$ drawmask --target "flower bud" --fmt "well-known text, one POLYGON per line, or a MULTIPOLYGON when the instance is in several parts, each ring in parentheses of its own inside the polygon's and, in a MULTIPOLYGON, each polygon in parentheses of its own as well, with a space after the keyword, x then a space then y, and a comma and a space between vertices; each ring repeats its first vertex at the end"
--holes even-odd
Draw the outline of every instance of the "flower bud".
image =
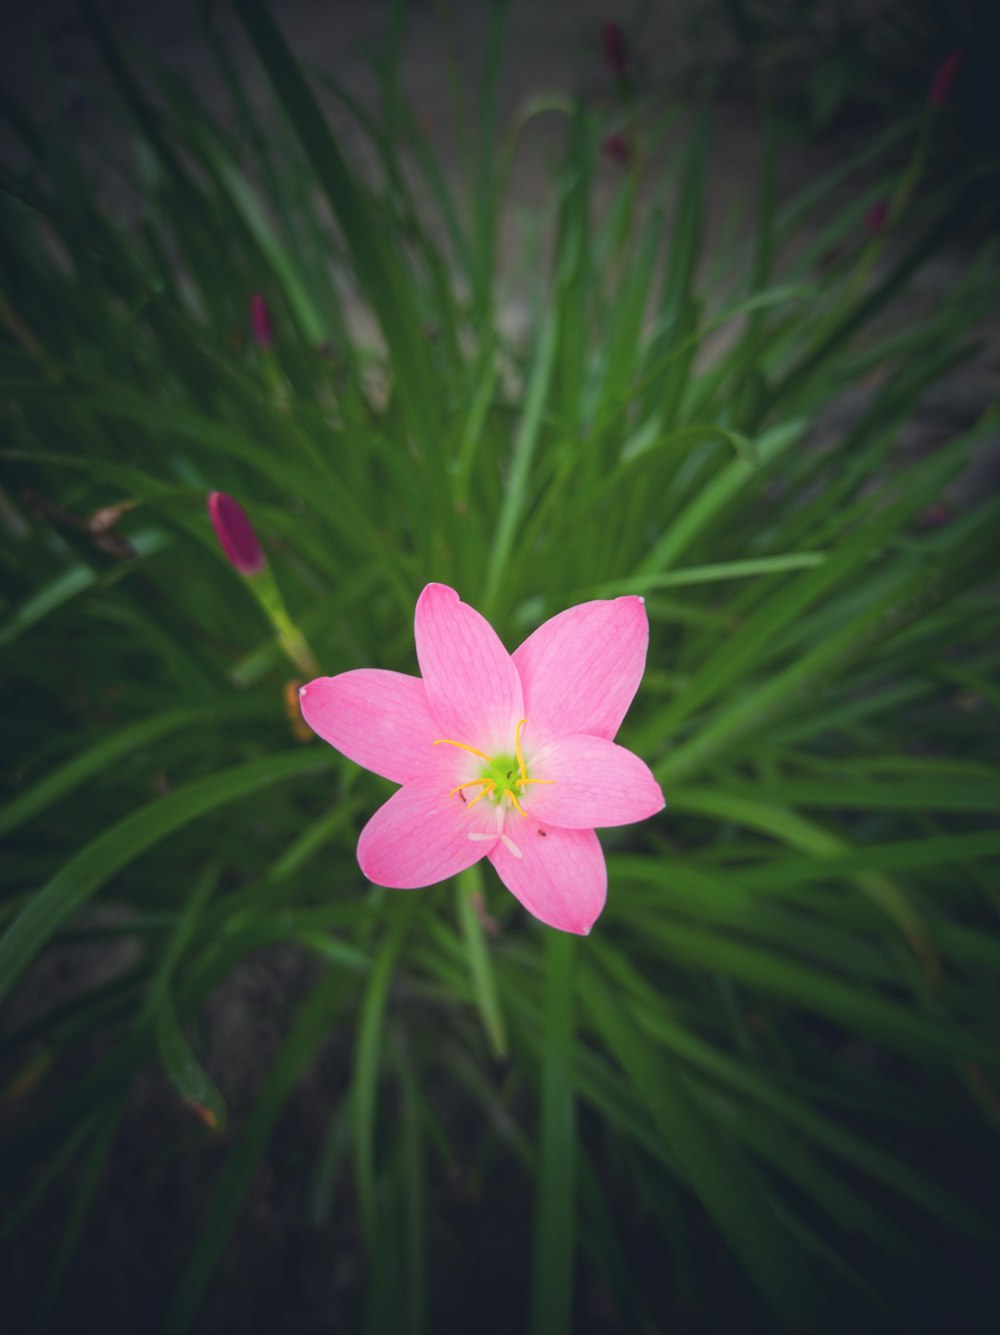
POLYGON ((961 48, 955 48, 945 58, 937 69, 933 77, 928 97, 928 103, 932 108, 939 109, 945 105, 963 59, 963 52, 961 48))
POLYGON ((213 492, 208 497, 208 510, 215 531, 226 557, 241 574, 248 576, 259 574, 266 566, 266 557, 249 519, 241 505, 233 498, 225 493, 213 492))
POLYGON ((627 47, 623 30, 617 22, 609 21, 602 24, 602 44, 605 62, 611 73, 620 78, 626 74, 628 61, 627 47))
POLYGON ((602 149, 606 157, 620 167, 626 168, 630 165, 631 157, 631 151, 628 141, 622 133, 614 133, 603 140, 602 149))
POLYGON ((867 233, 871 236, 877 236, 883 232, 887 222, 889 210, 888 200, 878 200, 869 210, 865 219, 865 226, 867 233))
POLYGON ((260 293, 254 293, 250 300, 250 324, 255 343, 262 349, 269 349, 275 341, 274 327, 270 309, 264 296, 260 293))

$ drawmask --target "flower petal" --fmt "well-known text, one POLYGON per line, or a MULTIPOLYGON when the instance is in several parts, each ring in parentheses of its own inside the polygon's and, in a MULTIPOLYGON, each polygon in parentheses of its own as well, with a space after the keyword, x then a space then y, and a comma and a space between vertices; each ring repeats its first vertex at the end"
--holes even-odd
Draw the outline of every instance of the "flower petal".
POLYGON ((461 602, 457 593, 446 585, 430 584, 422 591, 414 613, 416 650, 431 709, 441 729, 437 735, 474 746, 491 754, 511 748, 515 726, 522 716, 523 699, 519 675, 510 657, 493 628, 475 609, 461 602))
POLYGON ((550 742, 528 759, 530 777, 548 781, 526 786, 521 802, 529 817, 565 828, 580 829, 621 825, 645 819, 662 809, 666 802, 649 766, 628 749, 598 737, 577 735, 550 742))
POLYGON ((648 621, 643 600, 633 595, 612 600, 594 600, 566 609, 539 626, 513 654, 524 691, 525 716, 536 734, 551 738, 582 733, 613 740, 633 698, 644 671, 649 636, 648 621))
POLYGON ((448 796, 454 775, 445 761, 400 788, 370 819, 359 837, 357 855, 362 871, 374 883, 391 888, 406 889, 432 885, 468 867, 490 851, 502 828, 503 812, 487 800, 474 805, 457 794, 448 796))
POLYGON ((428 704, 426 690, 420 678, 381 669, 362 669, 314 680, 299 690, 302 716, 315 733, 353 761, 394 782, 405 783, 434 761, 433 741, 441 734, 428 704))
POLYGON ((587 935, 604 906, 607 886, 606 864, 599 840, 592 830, 560 829, 518 817, 505 823, 505 838, 493 844, 488 856, 504 884, 531 914, 547 925, 580 935, 587 935))

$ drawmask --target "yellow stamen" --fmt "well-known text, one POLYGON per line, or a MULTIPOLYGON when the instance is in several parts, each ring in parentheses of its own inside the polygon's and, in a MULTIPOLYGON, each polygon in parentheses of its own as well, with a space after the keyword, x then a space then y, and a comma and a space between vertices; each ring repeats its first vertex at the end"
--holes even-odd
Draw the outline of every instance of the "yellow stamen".
POLYGON ((522 783, 527 781, 527 776, 526 767, 520 740, 521 730, 527 720, 522 718, 517 725, 515 735, 515 746, 516 756, 520 772, 520 778, 522 783))
POLYGON ((523 790, 526 785, 535 784, 553 785, 558 781, 550 781, 524 778, 516 781, 518 786, 523 790))
POLYGON ((493 758, 480 750, 463 743, 449 739, 438 739, 433 742, 434 747, 441 744, 447 744, 457 747, 477 756, 490 763, 493 763, 493 758))
POLYGON ((482 792, 475 797, 468 805, 468 810, 470 810, 484 797, 491 793, 496 788, 496 783, 492 780, 485 780, 482 792))
POLYGON ((450 797, 456 793, 469 786, 476 786, 490 783, 491 781, 487 779, 480 778, 465 782, 453 788, 448 795, 450 797))
POLYGON ((523 809, 514 793, 511 789, 505 789, 503 792, 503 797, 509 798, 513 806, 522 816, 526 816, 527 814, 523 809))

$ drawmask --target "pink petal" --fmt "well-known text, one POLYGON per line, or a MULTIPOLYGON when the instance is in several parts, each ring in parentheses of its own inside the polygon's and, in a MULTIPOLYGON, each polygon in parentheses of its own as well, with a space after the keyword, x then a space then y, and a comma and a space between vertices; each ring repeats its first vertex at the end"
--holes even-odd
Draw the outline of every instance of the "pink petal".
POLYGON ((529 817, 564 828, 583 829, 621 825, 646 819, 666 806, 663 795, 650 769, 639 757, 625 748, 598 737, 575 735, 550 742, 534 754, 526 755, 530 779, 554 780, 553 784, 530 782, 520 800, 529 817))
POLYGON ((499 808, 486 800, 473 806, 458 795, 448 796, 452 777, 446 764, 439 764, 435 770, 421 775, 396 792, 371 818, 360 835, 357 851, 358 861, 365 876, 374 883, 392 888, 407 889, 435 884, 468 867, 490 851, 502 827, 503 815, 499 808))
POLYGON ((504 884, 530 913, 548 926, 585 936, 604 907, 607 885, 606 865, 599 841, 592 830, 561 829, 550 827, 533 820, 508 816, 505 827, 505 838, 492 846, 489 857, 504 884))
POLYGON ((300 690, 300 706, 304 719, 317 735, 355 762, 394 782, 405 783, 434 762, 437 753, 432 743, 441 734, 429 708, 423 682, 419 678, 381 669, 361 669, 312 681, 300 690))
POLYGON ((649 634, 647 616, 642 598, 629 596, 611 600, 597 600, 574 606, 551 618, 532 633, 513 655, 523 685, 525 716, 535 735, 551 738, 581 733, 613 740, 636 692, 644 670, 649 634))
POLYGON ((468 744, 489 754, 512 749, 514 731, 522 713, 523 698, 519 676, 510 657, 493 628, 475 609, 461 602, 456 592, 445 585, 430 584, 420 593, 415 612, 416 651, 431 708, 441 730, 435 735, 468 744))

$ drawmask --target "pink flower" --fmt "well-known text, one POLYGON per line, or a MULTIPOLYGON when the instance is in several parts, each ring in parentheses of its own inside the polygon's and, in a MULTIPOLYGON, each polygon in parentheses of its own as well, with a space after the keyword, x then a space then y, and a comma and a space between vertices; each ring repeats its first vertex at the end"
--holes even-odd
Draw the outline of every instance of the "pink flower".
POLYGON ((607 65, 612 74, 621 77, 625 75, 627 69, 628 59, 627 48, 624 33, 621 25, 613 21, 608 21, 603 24, 601 33, 604 58, 607 65))
POLYGON ((275 338, 273 321, 268 304, 264 296, 259 293, 254 293, 250 300, 250 323, 254 340, 259 348, 268 349, 273 345, 275 338))
POLYGON ((941 109, 946 103, 963 58, 963 52, 961 48, 956 48, 948 54, 937 69, 933 77, 928 97, 930 107, 941 109))
POLYGON ((620 133, 614 133, 604 139, 602 149, 607 158, 622 167, 629 167, 631 156, 629 144, 624 135, 620 133))
POLYGON ((225 493, 213 492, 208 496, 208 511, 217 536, 225 554, 233 566, 242 574, 248 576, 259 574, 266 566, 266 557, 249 519, 241 505, 233 498, 225 493))
POLYGON ((568 609, 545 622, 510 656, 489 623, 447 586, 430 583, 419 596, 415 614, 416 653, 423 677, 370 668, 311 681, 301 692, 302 715, 316 733, 353 761, 403 786, 371 817, 361 834, 357 852, 362 872, 375 884, 402 889, 434 885, 487 856, 508 889, 538 920, 565 931, 586 935, 605 904, 607 869, 594 828, 627 824, 650 817, 665 806, 661 791, 645 762, 612 741, 635 693, 645 666, 649 623, 640 597, 588 602, 568 609))

